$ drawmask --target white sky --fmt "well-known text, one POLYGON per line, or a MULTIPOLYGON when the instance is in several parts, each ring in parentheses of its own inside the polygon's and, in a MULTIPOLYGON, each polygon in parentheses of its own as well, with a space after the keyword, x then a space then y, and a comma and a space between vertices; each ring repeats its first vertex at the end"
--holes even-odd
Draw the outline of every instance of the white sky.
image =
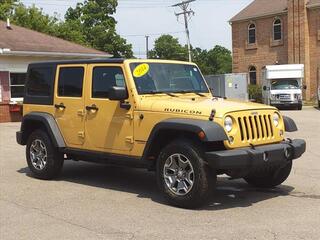
MULTIPOLYGON (((167 33, 179 38, 181 44, 186 44, 183 20, 180 16, 179 23, 174 13, 181 9, 174 9, 169 6, 182 0, 118 0, 119 4, 115 17, 118 22, 117 27, 117 32, 128 40, 133 46, 134 55, 138 56, 145 57, 145 35, 150 35, 149 46, 152 48, 154 40, 162 34, 167 33)), ((210 49, 217 45, 221 45, 229 49, 232 47, 231 30, 228 20, 253 0, 198 0, 190 5, 191 9, 195 11, 195 16, 190 19, 190 28, 191 42, 194 47, 199 47, 203 49, 210 49)), ((55 11, 63 18, 64 14, 69 6, 74 7, 79 0, 21 0, 24 4, 29 5, 34 4, 38 7, 43 8, 44 12, 53 15, 55 11)))

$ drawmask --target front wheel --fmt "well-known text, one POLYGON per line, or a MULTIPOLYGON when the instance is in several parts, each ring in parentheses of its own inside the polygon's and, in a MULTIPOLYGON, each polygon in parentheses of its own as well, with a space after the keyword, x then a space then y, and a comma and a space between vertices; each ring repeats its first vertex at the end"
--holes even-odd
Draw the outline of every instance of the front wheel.
POLYGON ((300 106, 299 104, 297 108, 300 112, 301 111, 303 107, 301 103, 300 106))
POLYGON ((63 154, 58 152, 58 151, 53 145, 51 140, 46 132, 41 130, 37 130, 32 133, 28 139, 26 149, 26 155, 27 161, 29 168, 32 172, 36 178, 43 179, 47 179, 47 180, 55 178, 60 172, 62 168, 64 160, 63 158, 63 154))
POLYGON ((213 191, 216 179, 216 174, 207 165, 203 160, 200 147, 193 143, 187 140, 176 140, 165 147, 160 154, 157 163, 157 182, 160 189, 170 204, 184 208, 198 208, 209 200, 210 192, 213 191))
POLYGON ((263 188, 272 188, 281 184, 287 179, 291 172, 292 168, 292 161, 290 161, 283 167, 270 170, 270 169, 265 171, 265 172, 257 174, 254 174, 244 178, 245 181, 251 185, 256 187, 263 188))

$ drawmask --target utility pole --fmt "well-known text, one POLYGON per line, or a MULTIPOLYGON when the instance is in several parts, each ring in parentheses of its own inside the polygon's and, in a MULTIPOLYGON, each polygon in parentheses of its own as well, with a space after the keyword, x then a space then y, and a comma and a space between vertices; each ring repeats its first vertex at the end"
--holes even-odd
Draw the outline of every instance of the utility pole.
POLYGON ((148 60, 149 56, 149 36, 145 36, 146 40, 146 57, 148 60))
POLYGON ((185 26, 185 30, 187 38, 187 43, 188 49, 189 59, 190 63, 192 60, 191 51, 190 34, 188 24, 189 19, 188 19, 192 14, 192 17, 195 13, 194 11, 190 9, 188 10, 189 5, 192 1, 193 2, 197 0, 188 0, 171 6, 174 7, 180 7, 182 11, 183 12, 177 13, 174 14, 178 17, 181 15, 185 16, 184 17, 185 26))

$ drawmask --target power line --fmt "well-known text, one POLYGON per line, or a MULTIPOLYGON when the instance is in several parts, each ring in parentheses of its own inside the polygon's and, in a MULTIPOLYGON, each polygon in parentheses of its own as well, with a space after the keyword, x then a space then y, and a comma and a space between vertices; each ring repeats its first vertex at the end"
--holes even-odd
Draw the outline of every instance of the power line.
POLYGON ((146 57, 148 60, 149 56, 149 37, 151 37, 146 35, 145 37, 146 39, 146 57))
POLYGON ((175 13, 178 19, 180 15, 182 15, 184 16, 185 30, 187 38, 187 42, 189 59, 190 63, 192 61, 191 50, 190 34, 188 24, 189 19, 190 21, 191 16, 194 16, 195 12, 191 9, 189 9, 189 4, 193 2, 195 2, 195 0, 186 0, 188 1, 183 1, 183 2, 172 5, 172 7, 177 7, 181 8, 182 12, 178 13, 175 13))
MULTIPOLYGON (((119 3, 117 8, 122 9, 137 9, 158 8, 167 8, 171 7, 169 6, 172 1, 172 0, 165 1, 165 0, 161 1, 161 0, 148 1, 140 0, 119 0, 118 3, 119 3)), ((79 1, 75 1, 71 3, 67 0, 21 0, 21 2, 29 4, 33 4, 39 6, 55 6, 70 7, 77 4, 79 1)), ((225 4, 231 4, 240 2, 238 1, 246 2, 249 0, 197 0, 197 5, 202 4, 212 4, 220 2, 222 2, 225 4)))
POLYGON ((168 34, 174 34, 183 33, 186 31, 175 31, 173 32, 167 32, 157 33, 153 33, 137 34, 125 35, 119 34, 123 37, 145 37, 147 34, 149 37, 154 36, 158 36, 168 34))

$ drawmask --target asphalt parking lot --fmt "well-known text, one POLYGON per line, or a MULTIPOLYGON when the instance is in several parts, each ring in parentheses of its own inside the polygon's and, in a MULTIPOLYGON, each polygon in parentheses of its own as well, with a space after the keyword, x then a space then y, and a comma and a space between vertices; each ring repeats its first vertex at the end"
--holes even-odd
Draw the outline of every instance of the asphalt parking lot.
POLYGON ((292 117, 297 123, 299 131, 286 136, 293 138, 304 138, 307 142, 307 151, 302 158, 296 161, 291 175, 284 185, 271 190, 261 190, 250 187, 242 180, 231 181, 220 177, 215 195, 210 204, 199 210, 183 210, 166 205, 157 189, 154 173, 141 170, 66 161, 61 177, 54 181, 43 181, 32 178, 26 165, 24 147, 17 145, 15 141, 15 132, 20 128, 18 123, 0 124, 0 239, 138 239, 260 239, 320 239, 320 110, 307 106, 303 111, 285 111, 284 115, 292 117))

